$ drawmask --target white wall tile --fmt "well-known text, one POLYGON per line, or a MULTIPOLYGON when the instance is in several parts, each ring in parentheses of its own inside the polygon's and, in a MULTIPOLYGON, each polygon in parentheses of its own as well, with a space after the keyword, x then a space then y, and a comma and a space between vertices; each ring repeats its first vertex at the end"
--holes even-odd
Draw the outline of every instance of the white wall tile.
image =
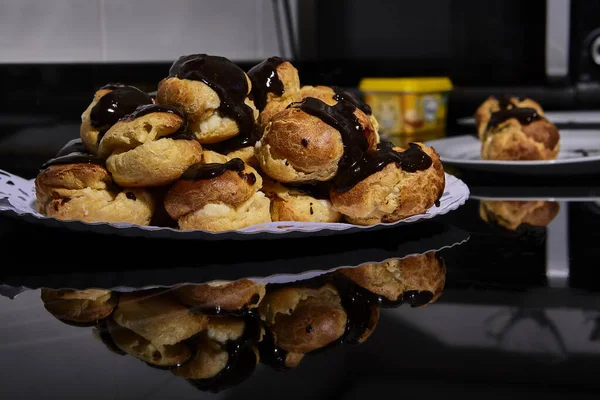
POLYGON ((101 56, 100 31, 100 13, 98 0, 87 1, 75 0, 2 0, 0 4, 0 62, 75 62, 99 60, 101 56))
MULTIPOLYGON (((184 54, 195 53, 204 53, 221 55, 234 60, 254 60, 280 54, 272 0, 36 0, 0 0, 0 62, 100 62, 171 61, 184 54)), ((283 56, 290 57, 289 47, 286 42, 283 56)))
POLYGON ((132 60, 155 61, 169 61, 187 53, 203 53, 220 55, 236 60, 245 60, 259 58, 273 42, 264 45, 265 36, 263 32, 265 25, 273 25, 273 19, 265 15, 258 15, 262 10, 259 4, 271 2, 267 0, 224 0, 220 1, 202 0, 172 0, 168 2, 161 0, 131 0, 126 2, 121 0, 102 0, 104 4, 104 23, 106 38, 106 49, 107 61, 125 61, 132 60), (257 20, 262 19, 264 25, 257 26, 257 20))

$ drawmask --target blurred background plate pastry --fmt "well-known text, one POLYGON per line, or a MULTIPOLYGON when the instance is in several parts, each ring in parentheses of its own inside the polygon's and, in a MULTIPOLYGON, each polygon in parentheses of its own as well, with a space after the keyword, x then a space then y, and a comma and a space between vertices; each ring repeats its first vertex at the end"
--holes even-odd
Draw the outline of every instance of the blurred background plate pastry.
POLYGON ((464 135, 429 141, 424 143, 437 151, 445 167, 452 167, 460 170, 499 173, 507 173, 525 176, 559 176, 596 174, 600 172, 600 130, 560 130, 560 150, 556 160, 509 161, 501 160, 481 160, 481 142, 476 136, 464 135))

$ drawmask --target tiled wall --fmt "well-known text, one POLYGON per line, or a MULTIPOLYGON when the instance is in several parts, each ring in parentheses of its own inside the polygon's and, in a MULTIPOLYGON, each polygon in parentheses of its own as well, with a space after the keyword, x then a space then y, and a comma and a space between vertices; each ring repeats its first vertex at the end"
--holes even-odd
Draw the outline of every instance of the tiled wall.
POLYGON ((83 62, 170 61, 183 54, 197 52, 222 55, 235 60, 252 60, 280 54, 277 41, 272 0, 27 0, 1 0, 0 5, 0 62, 83 62))

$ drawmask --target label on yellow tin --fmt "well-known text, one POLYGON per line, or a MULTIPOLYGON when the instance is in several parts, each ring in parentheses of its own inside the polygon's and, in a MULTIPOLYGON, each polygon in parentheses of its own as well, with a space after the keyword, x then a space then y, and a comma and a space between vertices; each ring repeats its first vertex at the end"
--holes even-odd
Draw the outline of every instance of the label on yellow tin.
POLYGON ((365 93, 365 102, 371 106, 374 115, 378 120, 381 132, 385 134, 394 135, 409 133, 415 133, 439 128, 445 126, 446 110, 446 105, 447 93, 392 93, 372 92, 370 93, 365 93))

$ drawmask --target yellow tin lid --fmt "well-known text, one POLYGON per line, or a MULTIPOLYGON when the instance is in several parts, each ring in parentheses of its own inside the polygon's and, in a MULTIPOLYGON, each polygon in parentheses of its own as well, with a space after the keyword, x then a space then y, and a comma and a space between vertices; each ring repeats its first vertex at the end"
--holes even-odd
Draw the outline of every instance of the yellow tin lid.
POLYGON ((453 87, 449 78, 445 77, 420 77, 416 78, 363 78, 360 83, 359 88, 362 91, 366 92, 371 91, 394 92, 402 92, 425 93, 450 91, 453 87))

